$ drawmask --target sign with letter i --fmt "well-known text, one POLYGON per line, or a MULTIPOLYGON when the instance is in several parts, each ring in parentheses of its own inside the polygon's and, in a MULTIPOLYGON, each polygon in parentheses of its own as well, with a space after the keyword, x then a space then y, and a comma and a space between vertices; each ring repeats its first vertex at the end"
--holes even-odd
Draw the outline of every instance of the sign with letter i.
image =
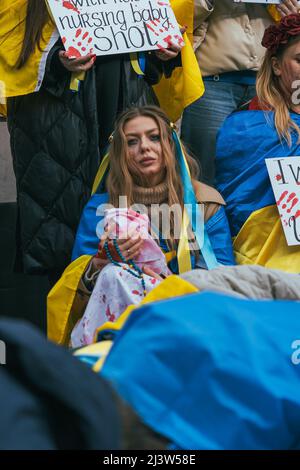
POLYGON ((280 217, 287 243, 289 246, 300 245, 300 157, 294 156, 295 157, 275 158, 269 158, 265 160, 273 190, 280 217))

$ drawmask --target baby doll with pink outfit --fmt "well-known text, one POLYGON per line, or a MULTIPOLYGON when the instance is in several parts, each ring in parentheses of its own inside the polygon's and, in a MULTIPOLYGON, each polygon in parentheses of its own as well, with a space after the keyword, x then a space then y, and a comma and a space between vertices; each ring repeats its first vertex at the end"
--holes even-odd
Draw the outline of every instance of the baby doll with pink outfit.
POLYGON ((128 234, 139 234, 144 241, 139 256, 134 259, 134 267, 128 263, 112 261, 101 269, 99 273, 89 301, 84 314, 73 330, 71 336, 71 347, 79 347, 93 342, 96 331, 100 326, 108 321, 114 322, 125 310, 130 305, 140 303, 144 296, 161 282, 160 280, 145 274, 139 275, 144 265, 150 268, 156 273, 167 277, 171 273, 168 268, 164 254, 149 232, 149 219, 147 215, 138 213, 130 209, 109 209, 105 215, 105 226, 114 226, 114 232, 110 237, 115 238, 128 238, 128 234))

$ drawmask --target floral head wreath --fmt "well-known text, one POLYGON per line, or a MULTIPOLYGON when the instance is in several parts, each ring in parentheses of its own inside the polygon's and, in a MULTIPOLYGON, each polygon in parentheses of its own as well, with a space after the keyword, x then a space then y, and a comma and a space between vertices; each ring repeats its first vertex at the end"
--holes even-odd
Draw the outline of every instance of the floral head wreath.
POLYGON ((276 54, 277 51, 280 46, 287 44, 292 37, 300 36, 300 14, 292 14, 282 18, 278 24, 269 26, 265 31, 262 41, 261 45, 269 50, 272 54, 276 54))

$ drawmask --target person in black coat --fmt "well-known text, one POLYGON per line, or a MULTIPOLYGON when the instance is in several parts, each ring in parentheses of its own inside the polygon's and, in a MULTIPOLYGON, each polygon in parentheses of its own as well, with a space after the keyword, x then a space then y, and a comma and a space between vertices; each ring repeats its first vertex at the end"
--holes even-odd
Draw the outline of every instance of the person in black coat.
MULTIPOLYGON (((11 147, 17 186, 17 200, 18 210, 16 270, 31 274, 48 274, 51 284, 55 283, 70 260, 73 243, 82 210, 89 198, 94 178, 118 113, 129 106, 156 102, 151 86, 159 81, 163 73, 170 74, 176 62, 180 47, 173 45, 167 50, 145 55, 145 65, 144 76, 138 76, 132 67, 129 54, 97 58, 91 55, 75 59, 68 58, 60 39, 48 54, 44 78, 39 92, 8 98, 7 103, 7 119, 11 140, 11 147), (75 92, 70 89, 71 74, 86 71, 84 80, 80 82, 79 90, 75 92), (167 59, 173 59, 171 66, 165 64, 167 59)), ((45 3, 38 0, 28 0, 25 35, 22 50, 17 62, 17 67, 23 67, 40 40, 44 26, 49 19, 45 3)))

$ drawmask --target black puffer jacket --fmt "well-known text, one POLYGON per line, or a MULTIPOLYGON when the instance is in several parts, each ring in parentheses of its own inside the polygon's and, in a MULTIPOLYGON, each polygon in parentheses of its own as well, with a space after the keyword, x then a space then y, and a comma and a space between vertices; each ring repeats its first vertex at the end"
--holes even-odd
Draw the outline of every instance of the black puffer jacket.
POLYGON ((129 55, 98 58, 93 69, 88 72, 78 92, 73 92, 69 89, 70 81, 70 73, 63 68, 58 58, 58 51, 61 47, 59 43, 51 51, 48 57, 45 76, 40 92, 8 99, 8 125, 11 136, 11 143, 14 167, 17 182, 18 216, 17 245, 18 245, 17 268, 27 273, 61 273, 69 262, 75 235, 82 210, 90 195, 92 184, 100 162, 100 157, 107 145, 107 140, 112 130, 117 113, 129 105, 139 105, 147 103, 153 103, 155 99, 150 85, 158 82, 163 71, 158 60, 151 56, 147 55, 145 79, 137 76, 131 65, 129 55))

